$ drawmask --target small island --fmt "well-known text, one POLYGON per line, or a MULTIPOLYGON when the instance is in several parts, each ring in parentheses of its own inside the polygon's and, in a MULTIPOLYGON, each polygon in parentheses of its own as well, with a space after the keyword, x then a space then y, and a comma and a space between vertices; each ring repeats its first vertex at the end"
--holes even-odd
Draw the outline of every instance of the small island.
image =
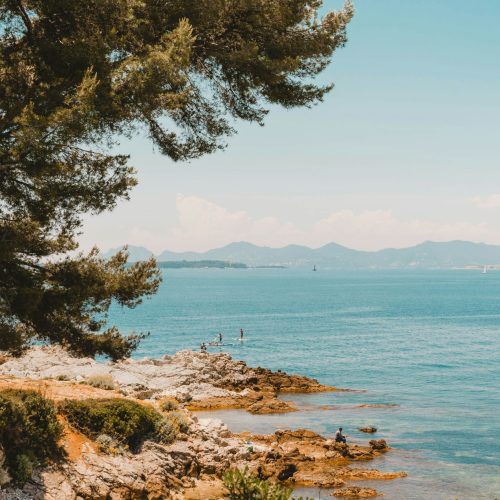
POLYGON ((242 263, 217 260, 209 260, 191 261, 183 260, 181 261, 168 261, 158 262, 157 266, 161 268, 176 269, 190 268, 191 269, 215 268, 220 269, 230 268, 239 269, 246 269, 249 267, 247 265, 242 263))

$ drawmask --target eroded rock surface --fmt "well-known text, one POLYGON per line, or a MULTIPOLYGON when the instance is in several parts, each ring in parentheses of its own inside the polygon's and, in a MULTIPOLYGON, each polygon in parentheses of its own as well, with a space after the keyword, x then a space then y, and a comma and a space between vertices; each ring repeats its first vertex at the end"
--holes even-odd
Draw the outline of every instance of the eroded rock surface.
POLYGON ((346 498, 369 498, 378 496, 378 492, 375 489, 363 487, 352 486, 349 487, 338 489, 334 491, 333 496, 337 497, 346 498))
POLYGON ((244 408, 253 413, 281 413, 294 410, 293 404, 277 399, 278 392, 314 392, 335 390, 335 388, 322 385, 316 380, 297 375, 289 375, 281 371, 275 372, 261 368, 252 368, 242 361, 234 360, 226 353, 212 354, 189 351, 181 351, 172 356, 166 355, 160 359, 127 360, 116 363, 99 363, 90 358, 76 358, 58 346, 33 347, 20 358, 7 358, 0 366, 0 376, 7 376, 32 379, 53 379, 72 382, 84 382, 95 375, 110 375, 123 395, 143 399, 155 400, 166 396, 175 397, 178 401, 198 410, 229 408, 244 408))
POLYGON ((284 481, 297 485, 327 488, 337 488, 346 486, 346 481, 374 479, 393 479, 406 476, 404 472, 385 473, 372 469, 350 468, 349 463, 370 460, 389 449, 387 445, 383 448, 342 443, 337 443, 331 439, 327 439, 316 433, 305 429, 293 430, 280 430, 271 435, 251 435, 243 432, 240 436, 245 439, 251 439, 252 443, 257 444, 257 449, 252 455, 250 462, 257 475, 262 478, 284 481))
MULTIPOLYGON (((207 478, 220 478, 223 472, 244 462, 249 456, 248 448, 239 438, 231 436, 225 425, 217 419, 198 419, 193 416, 190 420, 189 434, 168 446, 146 441, 138 453, 134 454, 112 455, 97 452, 88 440, 81 440, 76 443, 80 448, 79 453, 71 453, 71 458, 60 464, 55 464, 40 471, 21 490, 12 488, 0 491, 0 499, 28 498, 40 500, 113 499, 182 499, 186 489, 191 489, 207 478)), ((73 434, 64 436, 65 446, 75 445, 73 434)))

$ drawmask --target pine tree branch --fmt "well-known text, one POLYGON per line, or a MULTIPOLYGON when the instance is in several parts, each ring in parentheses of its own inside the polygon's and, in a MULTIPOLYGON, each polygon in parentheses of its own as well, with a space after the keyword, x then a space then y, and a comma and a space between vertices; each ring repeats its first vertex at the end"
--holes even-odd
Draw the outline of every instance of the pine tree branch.
POLYGON ((27 34, 30 41, 32 40, 32 36, 33 28, 31 21, 23 5, 22 4, 21 0, 16 0, 16 3, 24 24, 25 24, 27 30, 27 34))

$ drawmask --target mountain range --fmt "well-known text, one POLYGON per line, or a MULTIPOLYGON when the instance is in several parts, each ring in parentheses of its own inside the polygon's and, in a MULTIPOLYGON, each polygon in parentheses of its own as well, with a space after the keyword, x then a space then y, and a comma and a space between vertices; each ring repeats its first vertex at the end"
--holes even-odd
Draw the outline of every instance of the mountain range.
MULTIPOLYGON (((245 242, 234 242, 222 247, 203 252, 174 252, 166 250, 156 256, 158 261, 188 261, 217 260, 243 263, 249 266, 257 266, 278 265, 290 267, 311 267, 315 264, 318 268, 333 269, 407 269, 411 268, 422 269, 436 269, 459 268, 471 266, 500 265, 500 246, 464 241, 434 242, 428 241, 414 246, 400 249, 390 248, 377 251, 363 251, 351 249, 335 243, 331 243, 315 249, 298 245, 290 245, 279 248, 264 247, 245 242)), ((145 260, 154 254, 147 248, 129 245, 130 261, 145 260)), ((103 255, 107 258, 114 254, 119 249, 111 249, 103 255)))

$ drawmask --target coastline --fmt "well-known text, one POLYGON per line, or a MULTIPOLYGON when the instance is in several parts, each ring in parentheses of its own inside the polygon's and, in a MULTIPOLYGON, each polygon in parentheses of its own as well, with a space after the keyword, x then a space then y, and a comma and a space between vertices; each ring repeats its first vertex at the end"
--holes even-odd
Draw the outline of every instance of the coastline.
POLYGON ((405 472, 383 473, 373 469, 351 468, 349 464, 368 461, 390 450, 384 440, 372 439, 362 444, 341 444, 306 429, 280 430, 272 434, 232 433, 222 421, 211 418, 198 418, 195 410, 243 409, 252 414, 284 413, 298 410, 290 403, 278 398, 283 393, 310 393, 340 390, 310 378, 262 368, 251 368, 245 362, 234 360, 227 354, 213 354, 185 351, 155 359, 129 360, 117 363, 101 363, 89 358, 74 358, 58 346, 33 347, 20 358, 4 357, 0 367, 0 390, 8 388, 36 389, 51 400, 125 398, 154 408, 165 398, 173 398, 189 423, 189 430, 168 446, 145 441, 138 452, 115 456, 99 452, 92 440, 78 432, 65 422, 63 445, 67 451, 67 460, 62 464, 54 464, 36 471, 35 480, 27 483, 23 490, 0 489, 0 498, 56 498, 60 500, 78 498, 105 498, 111 494, 115 498, 167 498, 214 499, 223 498, 222 473, 231 468, 247 468, 260 477, 283 482, 289 486, 312 486, 332 489, 337 496, 377 496, 377 491, 352 483, 357 481, 394 479, 405 476, 405 472), (97 376, 113 380, 114 389, 93 387, 87 383, 97 376))

